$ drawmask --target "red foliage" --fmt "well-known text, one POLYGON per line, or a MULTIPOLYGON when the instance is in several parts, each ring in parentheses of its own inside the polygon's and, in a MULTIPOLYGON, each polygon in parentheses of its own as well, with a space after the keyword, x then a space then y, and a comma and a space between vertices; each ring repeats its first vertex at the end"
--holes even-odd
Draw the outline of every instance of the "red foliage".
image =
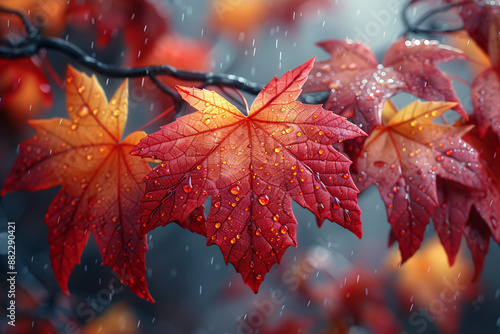
POLYGON ((312 60, 279 78, 274 78, 260 93, 246 116, 215 92, 183 87, 177 88, 182 97, 198 111, 175 121, 143 139, 130 154, 157 159, 163 161, 146 178, 146 193, 141 206, 141 220, 144 234, 160 225, 183 221, 211 196, 210 214, 207 219, 207 245, 216 244, 220 247, 226 262, 232 263, 248 285, 256 292, 272 265, 280 260, 287 247, 296 244, 296 222, 291 205, 292 199, 315 214, 320 221, 327 219, 334 221, 361 237, 360 211, 357 204, 357 190, 349 175, 350 161, 331 147, 333 143, 362 136, 363 132, 346 120, 317 106, 306 105, 295 101, 313 65, 312 60))
MULTIPOLYGON (((437 179, 452 181, 468 189, 483 191, 487 177, 484 169, 477 165, 478 153, 462 137, 472 128, 468 126, 456 127, 439 125, 431 122, 456 104, 453 103, 416 101, 396 113, 388 103, 387 108, 387 124, 376 128, 366 142, 358 162, 360 173, 357 181, 363 189, 372 183, 376 184, 386 205, 388 220, 392 225, 393 235, 398 242, 403 261, 407 260, 420 246, 427 225, 431 216, 437 219, 437 229, 439 233, 444 218, 451 219, 455 213, 452 206, 455 196, 448 194, 446 188, 441 188, 439 192, 442 202, 438 199, 437 179), (434 212, 439 205, 447 202, 448 210, 434 212)), ((464 221, 460 230, 451 234, 449 225, 443 233, 457 239, 453 242, 443 242, 450 254, 456 253, 462 234, 464 221)), ((456 196, 467 196, 467 191, 455 194, 456 196)), ((467 218, 469 212, 462 212, 462 218, 467 218)))
MULTIPOLYGON (((415 40, 398 39, 386 52, 383 62, 379 65, 374 55, 369 48, 360 42, 333 40, 318 43, 325 51, 331 54, 331 59, 318 62, 314 66, 310 80, 305 85, 304 92, 330 91, 330 95, 323 107, 345 117, 352 117, 354 122, 370 134, 376 126, 381 124, 381 114, 386 100, 400 92, 407 92, 423 99, 439 101, 459 102, 451 81, 436 65, 442 62, 446 62, 466 57, 460 50, 440 45, 435 42, 415 40)), ((459 103, 453 108, 463 116, 467 117, 466 112, 459 103)))

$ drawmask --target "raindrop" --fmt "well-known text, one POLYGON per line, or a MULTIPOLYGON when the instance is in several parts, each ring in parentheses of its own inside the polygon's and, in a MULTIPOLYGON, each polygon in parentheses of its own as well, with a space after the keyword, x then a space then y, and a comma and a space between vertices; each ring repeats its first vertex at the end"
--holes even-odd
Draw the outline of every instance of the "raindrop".
POLYGON ((84 106, 79 110, 78 115, 78 116, 83 117, 89 114, 89 110, 87 106, 84 106))
POLYGON ((236 186, 231 187, 230 192, 234 195, 238 195, 240 193, 241 189, 238 185, 234 185, 236 186))
POLYGON ((340 209, 341 205, 341 204, 338 198, 337 197, 333 197, 332 206, 335 210, 336 210, 340 209))
POLYGON ((258 199, 259 203, 264 206, 268 204, 270 199, 268 195, 260 195, 258 199))
POLYGON ((350 222, 351 220, 351 218, 349 214, 349 210, 345 209, 344 210, 344 218, 346 222, 350 222))
POLYGON ((287 226, 283 225, 280 229, 280 233, 282 234, 286 234, 288 231, 288 230, 287 226))

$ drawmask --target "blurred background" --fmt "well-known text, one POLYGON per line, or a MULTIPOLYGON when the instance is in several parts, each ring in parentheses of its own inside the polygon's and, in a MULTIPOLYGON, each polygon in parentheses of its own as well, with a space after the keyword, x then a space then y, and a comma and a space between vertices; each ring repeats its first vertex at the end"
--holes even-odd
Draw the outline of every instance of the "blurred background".
MULTIPOLYGON (((173 224, 153 230, 148 236, 149 251, 146 255, 148 285, 156 304, 146 302, 121 285, 110 268, 101 266, 100 256, 92 236, 69 281, 69 297, 60 290, 50 266, 47 228, 43 224, 44 216, 58 188, 35 192, 17 192, 0 197, 0 261, 6 271, 7 221, 16 221, 17 283, 17 324, 15 328, 6 325, 6 280, 2 279, 0 332, 7 333, 389 333, 465 333, 474 331, 488 333, 500 332, 500 293, 499 246, 492 242, 480 278, 471 285, 474 267, 464 241, 454 266, 449 268, 447 258, 432 226, 428 225, 422 249, 401 267, 397 245, 387 248, 390 226, 387 222, 385 207, 376 188, 372 186, 359 196, 363 225, 362 241, 336 224, 327 222, 319 229, 311 213, 294 204, 294 212, 298 222, 297 233, 298 247, 288 249, 280 265, 274 266, 255 295, 231 266, 226 266, 219 248, 206 246, 205 239, 173 224)), ((322 61, 329 56, 314 43, 328 39, 353 39, 365 42, 381 61, 385 50, 406 31, 401 15, 408 1, 300 0, 172 0, 133 1, 107 0, 103 1, 29 0, 19 2, 7 0, 0 5, 23 7, 42 26, 44 34, 69 40, 103 62, 135 66, 167 63, 183 69, 236 74, 263 85, 315 56, 322 61)), ((58 85, 58 77, 64 78, 67 63, 92 74, 71 59, 55 52, 48 52, 38 62, 0 61, 0 160, 0 185, 4 182, 17 156, 19 143, 35 135, 25 120, 67 116, 64 92, 58 85), (24 77, 13 98, 8 86, 20 76, 24 77), (30 66, 43 70, 38 75, 30 66)), ((129 116, 125 136, 168 109, 173 102, 150 83, 137 79, 130 83, 129 116)), ((455 61, 439 67, 471 83, 477 72, 468 62, 455 61)), ((472 108, 467 85, 456 82, 455 87, 468 112, 472 108)), ((109 97, 122 81, 96 75, 109 97)), ((456 47, 469 45, 457 36, 431 36, 456 47)), ((171 113, 144 129, 149 134, 176 116, 171 113)), ((394 100, 399 109, 415 98, 401 93, 394 100)), ((429 8, 424 6, 408 12, 410 20, 419 17, 429 8)), ((453 15, 444 15, 447 24, 461 26, 453 15)), ((3 19, 0 30, 6 33, 13 28, 3 19)), ((244 93, 250 104, 255 96, 244 93)), ((164 84, 172 86, 175 82, 166 79, 164 84)))

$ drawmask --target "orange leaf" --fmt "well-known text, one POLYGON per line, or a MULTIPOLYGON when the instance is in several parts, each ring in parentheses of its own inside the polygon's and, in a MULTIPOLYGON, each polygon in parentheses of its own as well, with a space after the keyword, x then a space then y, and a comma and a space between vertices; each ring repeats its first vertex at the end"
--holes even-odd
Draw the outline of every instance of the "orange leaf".
POLYGON ((2 194, 12 191, 26 190, 35 191, 61 185, 61 189, 51 204, 44 222, 49 227, 49 237, 51 264, 61 288, 68 294, 67 283, 74 266, 80 263, 80 257, 91 233, 93 234, 105 265, 109 265, 136 294, 152 302, 145 280, 145 254, 147 250, 146 239, 139 237, 139 226, 137 222, 139 211, 139 203, 144 191, 142 178, 151 170, 147 163, 128 156, 129 151, 145 136, 145 132, 134 132, 121 142, 120 141, 127 118, 128 96, 127 80, 123 82, 109 104, 95 76, 91 78, 69 67, 66 80, 67 109, 70 119, 39 120, 30 122, 37 132, 33 138, 22 143, 20 153, 4 186, 2 194))

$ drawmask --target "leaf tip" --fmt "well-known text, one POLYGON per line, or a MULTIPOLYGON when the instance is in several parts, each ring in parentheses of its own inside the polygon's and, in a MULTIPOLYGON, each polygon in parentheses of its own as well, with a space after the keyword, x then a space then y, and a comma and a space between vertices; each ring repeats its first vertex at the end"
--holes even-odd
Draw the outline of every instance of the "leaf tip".
POLYGON ((186 96, 188 96, 189 91, 189 87, 184 86, 180 85, 175 85, 175 87, 177 91, 181 96, 184 100, 186 96))

